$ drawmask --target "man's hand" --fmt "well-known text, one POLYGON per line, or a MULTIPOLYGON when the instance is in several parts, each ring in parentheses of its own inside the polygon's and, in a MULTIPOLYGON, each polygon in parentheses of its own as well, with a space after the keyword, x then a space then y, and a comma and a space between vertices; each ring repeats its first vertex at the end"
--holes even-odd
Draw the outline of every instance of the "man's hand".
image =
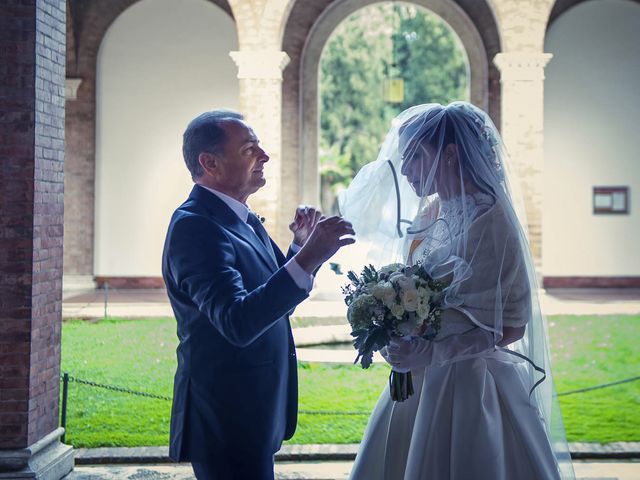
POLYGON ((289 224, 289 228, 294 234, 294 238, 293 242, 300 247, 304 246, 311 235, 318 222, 322 217, 321 212, 312 207, 306 206, 301 206, 296 209, 294 220, 289 224))
POLYGON ((320 218, 300 251, 294 257, 299 265, 308 273, 311 274, 326 261, 334 255, 341 247, 354 243, 356 239, 350 238, 340 238, 346 235, 354 235, 355 233, 351 224, 339 216, 334 216, 327 218, 320 218))

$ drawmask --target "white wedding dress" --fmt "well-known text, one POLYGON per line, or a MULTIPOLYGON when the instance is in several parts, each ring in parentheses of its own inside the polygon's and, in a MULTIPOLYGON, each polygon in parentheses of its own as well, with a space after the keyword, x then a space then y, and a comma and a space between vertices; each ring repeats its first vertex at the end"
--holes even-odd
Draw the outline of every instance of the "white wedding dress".
MULTIPOLYGON (((392 402, 388 386, 384 389, 370 417, 350 478, 354 480, 546 480, 561 478, 545 425, 533 398, 529 396, 529 385, 526 362, 516 356, 494 348, 469 349, 470 354, 460 355, 459 344, 486 340, 483 328, 478 327, 478 317, 474 312, 475 322, 459 310, 447 309, 442 315, 442 329, 439 333, 439 360, 428 367, 412 370, 415 393, 406 402, 392 402), (447 361, 446 356, 450 353, 453 360, 447 361)), ((482 209, 483 202, 489 198, 479 193, 449 202, 441 202, 438 217, 447 221, 455 236, 456 210, 465 202, 465 208, 472 209, 480 207, 482 222, 490 222, 501 213, 489 203, 482 209)), ((522 305, 503 315, 503 327, 520 327, 527 323, 527 318, 521 318, 520 312, 527 311, 528 305, 522 305)), ((477 267, 473 274, 476 279, 470 283, 483 292, 466 292, 484 298, 489 305, 496 294, 482 284, 483 272, 477 267)), ((414 263, 433 247, 428 240, 416 242, 414 237, 414 248, 407 258, 407 263, 414 263)), ((478 262, 477 258, 473 261, 490 269, 494 258, 478 262)), ((419 217, 413 225, 422 223, 419 217)))

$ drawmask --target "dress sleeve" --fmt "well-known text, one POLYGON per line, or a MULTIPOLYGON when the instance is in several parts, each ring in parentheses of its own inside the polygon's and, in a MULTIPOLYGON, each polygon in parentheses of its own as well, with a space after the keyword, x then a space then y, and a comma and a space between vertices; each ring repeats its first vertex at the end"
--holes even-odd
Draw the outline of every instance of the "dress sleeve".
POLYGON ((476 221, 469 231, 466 251, 460 253, 470 267, 468 278, 461 283, 456 294, 460 301, 459 309, 465 313, 476 325, 488 327, 501 334, 503 327, 520 327, 525 325, 531 317, 531 293, 518 226, 511 224, 500 206, 495 206, 476 221))

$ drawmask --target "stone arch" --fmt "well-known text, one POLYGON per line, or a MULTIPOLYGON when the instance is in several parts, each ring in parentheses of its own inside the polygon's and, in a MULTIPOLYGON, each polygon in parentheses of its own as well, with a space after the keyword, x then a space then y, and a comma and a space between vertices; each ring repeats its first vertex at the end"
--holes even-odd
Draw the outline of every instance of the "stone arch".
POLYGON ((177 2, 173 0, 142 0, 128 9, 109 27, 100 46, 96 90, 96 175, 94 253, 95 274, 101 279, 107 277, 114 286, 116 279, 122 284, 130 278, 160 278, 158 259, 162 256, 163 239, 169 219, 175 207, 183 202, 193 183, 182 161, 181 136, 187 123, 204 110, 215 108, 239 109, 239 86, 236 67, 228 53, 237 49, 236 28, 230 18, 210 3, 200 0, 177 2))
POLYGON ((637 210, 637 198, 632 193, 627 197, 629 215, 595 215, 592 206, 593 187, 625 186, 632 192, 640 187, 640 170, 636 158, 640 143, 635 132, 635 121, 640 113, 640 98, 635 81, 640 73, 640 58, 637 54, 640 37, 637 27, 640 17, 640 3, 636 0, 602 0, 574 1, 558 0, 549 19, 544 49, 555 56, 545 69, 544 148, 545 159, 543 235, 543 262, 545 287, 600 287, 604 286, 635 287, 639 285, 640 261, 627 255, 640 227, 640 222, 632 213, 637 210), (603 253, 585 263, 585 256, 594 251, 603 253), (546 232, 561 232, 561 235, 551 235, 546 232))
MULTIPOLYGON (((81 0, 67 0, 67 23, 72 28, 67 28, 67 58, 66 71, 67 79, 77 79, 81 81, 75 100, 67 98, 66 107, 65 207, 64 271, 65 275, 65 288, 84 288, 93 286, 94 266, 94 222, 96 131, 96 73, 99 48, 108 29, 119 16, 140 0, 99 0, 88 2, 81 0)), ((233 19, 233 13, 227 0, 206 0, 216 5, 233 19)))
MULTIPOLYGON (((127 9, 141 0, 99 0, 88 2, 81 0, 68 0, 68 8, 67 17, 72 27, 67 29, 68 40, 66 45, 74 45, 76 51, 67 64, 67 74, 74 76, 81 73, 88 74, 91 66, 95 71, 95 63, 100 45, 106 32, 113 22, 127 9)), ((218 6, 233 19, 233 13, 227 0, 206 0, 218 6)))
MULTIPOLYGON (((319 0, 315 2, 294 2, 288 8, 289 14, 283 29, 282 48, 289 55, 291 62, 283 74, 283 126, 282 130, 283 148, 283 171, 296 173, 297 182, 283 182, 282 188, 281 215, 286 215, 285 206, 298 202, 318 204, 319 198, 318 153, 318 70, 321 52, 330 35, 338 25, 352 13, 361 8, 378 2, 380 0, 350 0, 332 3, 328 0, 319 0)), ((499 74, 491 60, 500 50, 500 39, 493 11, 487 3, 474 0, 413 0, 413 4, 430 10, 448 23, 461 40, 470 63, 471 85, 471 100, 489 111, 496 125, 500 125, 500 91, 499 74)))

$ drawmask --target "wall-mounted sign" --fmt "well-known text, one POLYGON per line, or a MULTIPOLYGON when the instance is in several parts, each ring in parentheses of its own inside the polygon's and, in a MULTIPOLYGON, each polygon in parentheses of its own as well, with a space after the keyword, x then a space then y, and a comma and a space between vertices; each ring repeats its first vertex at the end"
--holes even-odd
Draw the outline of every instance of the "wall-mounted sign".
POLYGON ((625 214, 629 213, 629 191, 628 187, 593 187, 593 214, 625 214))

